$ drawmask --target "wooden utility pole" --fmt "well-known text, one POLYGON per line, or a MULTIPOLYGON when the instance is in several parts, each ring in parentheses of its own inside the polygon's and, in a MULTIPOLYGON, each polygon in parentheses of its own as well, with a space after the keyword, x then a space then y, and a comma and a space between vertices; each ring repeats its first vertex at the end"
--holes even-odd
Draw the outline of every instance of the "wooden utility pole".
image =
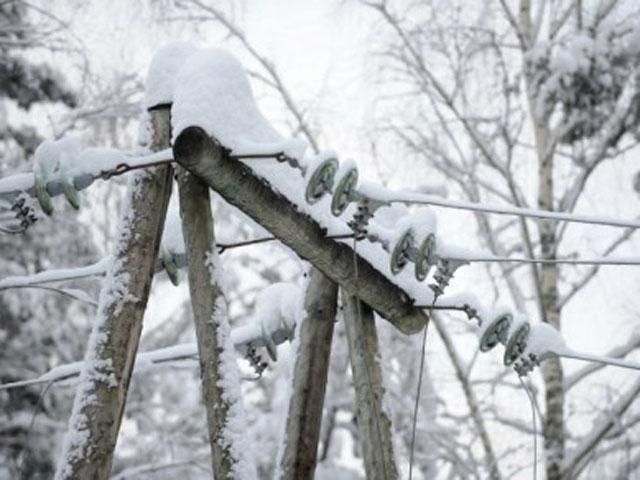
MULTIPOLYGON (((148 299, 171 190, 172 166, 161 166, 144 171, 133 177, 129 190, 128 206, 122 217, 117 247, 100 295, 98 317, 91 335, 59 466, 54 477, 58 480, 68 479, 83 480, 105 480, 109 478, 116 444, 142 328, 142 322, 148 299)), ((153 152, 170 147, 171 128, 169 107, 150 110, 153 133, 150 147, 153 152)))
POLYGON ((305 317, 297 328, 296 334, 299 338, 295 361, 292 393, 289 402, 283 453, 279 465, 280 479, 294 480, 303 479, 313 479, 316 465, 318 445, 329 366, 330 355, 337 305, 338 286, 316 269, 312 269, 305 294, 305 317))
POLYGON ((225 335, 229 335, 226 300, 216 278, 219 274, 215 260, 218 256, 215 245, 214 226, 210 200, 209 188, 188 172, 180 168, 178 174, 180 205, 182 227, 187 255, 189 285, 196 332, 204 402, 206 407, 213 473, 216 479, 233 479, 233 466, 240 460, 234 457, 235 452, 225 434, 232 400, 229 394, 224 392, 225 374, 221 357, 224 352, 225 335))
POLYGON ((390 480, 398 478, 398 472, 395 462, 391 419, 383 407, 384 388, 382 384, 382 373, 374 315, 370 307, 342 290, 343 311, 351 363, 352 375, 356 396, 356 413, 367 479, 390 480))

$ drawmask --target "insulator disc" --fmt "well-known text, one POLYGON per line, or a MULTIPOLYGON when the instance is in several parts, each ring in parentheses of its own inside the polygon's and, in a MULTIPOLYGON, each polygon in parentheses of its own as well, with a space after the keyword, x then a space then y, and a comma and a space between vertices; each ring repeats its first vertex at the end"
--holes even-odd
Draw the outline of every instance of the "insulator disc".
POLYGON ((69 204, 77 211, 80 207, 80 198, 78 193, 70 181, 65 180, 62 184, 63 193, 65 196, 69 204))
POLYGON ((418 281, 424 281, 426 278, 432 265, 433 253, 434 255, 436 244, 436 238, 434 233, 429 233, 419 246, 415 262, 415 276, 418 281))
POLYGON ((517 327, 516 331, 511 335, 507 342, 503 359, 504 366, 509 366, 522 355, 526 347, 530 329, 530 324, 526 322, 517 327))
POLYGON ((486 352, 494 348, 499 343, 506 343, 507 334, 513 319, 512 315, 507 313, 508 314, 503 314, 496 317, 491 321, 491 324, 484 329, 481 337, 479 347, 481 352, 486 352))
POLYGON ((45 214, 50 216, 53 212, 53 204, 50 196, 47 190, 46 182, 40 177, 35 177, 34 188, 36 196, 41 208, 45 214))
POLYGON ((408 262, 408 257, 407 253, 409 249, 413 245, 414 241, 413 231, 411 229, 407 229, 402 235, 396 243, 393 249, 390 259, 390 268, 392 273, 396 275, 405 267, 408 262))
POLYGON ((334 216, 340 216, 348 206, 351 200, 351 195, 357 184, 358 178, 358 172, 356 167, 348 170, 339 180, 334 190, 331 206, 331 210, 334 216))
POLYGON ((171 254, 166 253, 161 255, 160 260, 162 266, 171 282, 174 286, 178 286, 179 284, 178 268, 171 254))
POLYGON ((335 175, 338 169, 338 161, 334 158, 327 158, 318 165, 310 177, 306 188, 305 195, 306 200, 309 204, 313 204, 319 201, 324 196, 326 192, 330 191, 332 186, 335 175))
POLYGON ((272 338, 271 333, 266 329, 265 325, 261 321, 261 335, 264 342, 265 347, 269 356, 274 362, 277 361, 277 347, 275 343, 272 338))

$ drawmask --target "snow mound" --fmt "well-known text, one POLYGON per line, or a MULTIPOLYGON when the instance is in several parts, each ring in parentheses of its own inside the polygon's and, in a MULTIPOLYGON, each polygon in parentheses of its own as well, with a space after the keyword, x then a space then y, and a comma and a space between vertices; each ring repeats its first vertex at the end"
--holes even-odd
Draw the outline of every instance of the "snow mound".
POLYGON ((49 177, 55 172, 59 170, 67 171, 71 165, 75 165, 82 149, 82 145, 78 138, 66 136, 58 140, 44 140, 37 148, 34 154, 34 173, 44 178, 49 177))
POLYGON ((163 104, 172 104, 176 78, 178 72, 185 61, 193 54, 198 51, 194 46, 186 42, 175 41, 166 44, 162 47, 158 49, 154 55, 148 71, 145 90, 144 107, 149 108, 163 104))
POLYGON ((530 333, 527 342, 527 346, 524 353, 524 356, 531 354, 535 355, 538 359, 542 360, 554 355, 560 355, 567 351, 567 347, 564 340, 559 331, 547 323, 537 323, 531 327, 530 333))
POLYGON ((205 49, 191 55, 186 61, 177 75, 172 108, 172 125, 175 139, 183 130, 191 126, 201 127, 210 135, 235 154, 283 152, 300 159, 307 144, 297 140, 285 140, 269 123, 258 109, 244 68, 234 56, 221 49, 205 49))
POLYGON ((296 324, 302 307, 303 297, 300 287, 296 283, 283 282, 273 284, 261 291, 256 300, 255 309, 255 318, 265 326, 269 332, 275 331, 283 324, 292 329, 296 324))
POLYGON ((177 197, 177 195, 172 195, 167 212, 164 229, 161 241, 161 251, 172 255, 183 254, 186 252, 182 229, 182 225, 177 197))

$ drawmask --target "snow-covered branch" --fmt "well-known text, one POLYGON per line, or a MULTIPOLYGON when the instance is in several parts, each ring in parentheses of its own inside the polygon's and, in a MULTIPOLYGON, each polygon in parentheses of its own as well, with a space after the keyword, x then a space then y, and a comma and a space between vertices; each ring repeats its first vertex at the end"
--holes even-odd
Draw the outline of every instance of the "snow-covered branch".
POLYGON ((591 430, 567 456, 562 466, 563 478, 575 478, 584 468, 588 462, 587 457, 593 450, 617 424, 620 418, 628 409, 632 404, 640 392, 640 378, 634 382, 634 383, 628 390, 621 395, 619 399, 597 418, 594 422, 591 430))
POLYGON ((50 283, 81 279, 89 277, 104 275, 112 259, 107 257, 91 265, 74 268, 56 269, 48 270, 29 275, 11 276, 0 279, 0 291, 12 288, 29 287, 50 283))

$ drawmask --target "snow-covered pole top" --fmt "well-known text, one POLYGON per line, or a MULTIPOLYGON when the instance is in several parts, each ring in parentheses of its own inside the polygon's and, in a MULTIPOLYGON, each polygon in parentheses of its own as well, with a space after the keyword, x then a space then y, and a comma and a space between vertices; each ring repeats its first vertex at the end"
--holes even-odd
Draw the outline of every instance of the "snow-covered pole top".
POLYGON ((178 72, 186 60, 198 50, 194 46, 186 42, 174 41, 164 45, 156 51, 152 59, 147 75, 145 86, 144 106, 147 110, 164 107, 169 107, 173 102, 173 97, 176 81, 176 77, 178 72))
MULTIPOLYGON (((229 52, 218 48, 199 50, 188 57, 177 74, 173 93, 172 124, 174 140, 184 129, 196 125, 203 129, 234 155, 249 155, 279 152, 301 161, 307 146, 306 142, 294 139, 284 139, 265 118, 257 107, 246 71, 240 62, 229 52)), ((166 97, 158 96, 157 101, 166 97)))

